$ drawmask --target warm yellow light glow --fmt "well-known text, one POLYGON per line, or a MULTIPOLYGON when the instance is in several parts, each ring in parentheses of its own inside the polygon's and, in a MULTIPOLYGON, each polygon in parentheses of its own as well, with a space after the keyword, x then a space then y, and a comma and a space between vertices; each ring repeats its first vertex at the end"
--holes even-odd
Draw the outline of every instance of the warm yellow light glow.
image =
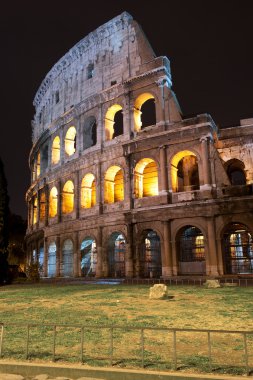
POLYGON ((109 108, 105 116, 105 136, 107 141, 110 140, 112 140, 114 132, 114 119, 115 115, 118 111, 122 110, 122 106, 115 104, 109 108))
POLYGON ((118 166, 111 166, 107 171, 105 175, 105 180, 104 199, 105 203, 113 203, 121 201, 125 200, 124 199, 124 179, 123 170, 118 166))
POLYGON ((148 158, 144 158, 138 162, 135 168, 135 175, 134 179, 135 185, 135 198, 139 198, 158 195, 158 175, 157 166, 156 162, 152 159, 148 158))
POLYGON ((41 160, 40 157, 40 153, 38 153, 37 158, 36 169, 36 171, 37 179, 40 175, 40 164, 41 160))
POLYGON ((65 151, 68 156, 70 156, 74 154, 76 150, 76 128, 73 126, 71 126, 68 130, 65 137, 65 151))
POLYGON ((56 187, 53 187, 50 192, 49 201, 49 217, 52 218, 56 216, 57 215, 58 205, 58 192, 56 187))
POLYGON ((60 137, 58 136, 56 136, 53 141, 52 148, 52 164, 57 164, 60 160, 60 137))
POLYGON ((96 205, 96 187, 95 178, 93 174, 89 173, 87 174, 86 174, 82 181, 81 186, 81 207, 84 208, 90 208, 96 205))
POLYGON ((46 201, 45 192, 42 192, 40 195, 40 210, 39 215, 40 221, 44 221, 45 220, 46 210, 46 201))
POLYGON ((178 165, 181 160, 182 159, 188 156, 192 156, 196 157, 196 155, 192 152, 188 150, 178 152, 175 156, 174 155, 171 161, 171 176, 172 188, 173 192, 177 192, 179 188, 178 179, 178 165))
POLYGON ((72 212, 74 208, 74 186, 73 182, 69 180, 69 181, 66 182, 63 188, 62 197, 62 210, 63 214, 67 214, 72 212))
POLYGON ((36 224, 38 220, 38 201, 37 197, 35 197, 33 203, 33 224, 36 224))
POLYGON ((152 94, 148 93, 144 93, 140 95, 139 95, 135 101, 134 106, 134 128, 136 132, 140 131, 142 126, 141 115, 142 114, 141 109, 142 105, 148 100, 150 99, 154 99, 154 97, 152 94))

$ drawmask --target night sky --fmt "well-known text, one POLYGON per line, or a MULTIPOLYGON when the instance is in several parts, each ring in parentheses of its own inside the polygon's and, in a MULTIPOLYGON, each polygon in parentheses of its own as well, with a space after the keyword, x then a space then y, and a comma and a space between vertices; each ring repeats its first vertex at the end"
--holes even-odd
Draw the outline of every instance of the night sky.
POLYGON ((239 119, 253 117, 253 44, 252 1, 180 0, 147 0, 67 1, 50 0, 52 1, 8 0, 1 8, 0 36, 1 40, 1 116, 0 155, 4 163, 8 184, 11 211, 26 218, 25 193, 29 185, 30 179, 28 164, 28 158, 31 147, 31 122, 34 112, 32 104, 36 92, 41 82, 53 65, 72 47, 90 32, 124 11, 128 11, 141 25, 157 56, 164 55, 170 59, 172 72, 173 87, 185 117, 202 113, 210 113, 215 121, 220 126, 239 125, 239 119))

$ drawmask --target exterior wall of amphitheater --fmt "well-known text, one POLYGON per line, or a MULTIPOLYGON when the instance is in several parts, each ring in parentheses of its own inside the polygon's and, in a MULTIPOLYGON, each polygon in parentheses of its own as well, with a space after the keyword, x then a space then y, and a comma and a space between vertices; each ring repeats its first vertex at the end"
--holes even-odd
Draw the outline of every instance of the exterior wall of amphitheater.
POLYGON ((71 49, 48 73, 35 96, 34 104, 36 110, 33 123, 33 145, 30 155, 31 185, 27 192, 28 214, 29 224, 26 237, 27 253, 27 262, 39 260, 42 276, 150 277, 167 277, 181 275, 200 275, 247 274, 253 272, 253 256, 252 243, 253 221, 252 189, 253 177, 253 119, 241 120, 239 126, 219 130, 208 113, 191 118, 183 119, 176 97, 171 88, 172 84, 169 60, 165 57, 156 57, 140 27, 129 14, 123 13, 91 33, 71 49))

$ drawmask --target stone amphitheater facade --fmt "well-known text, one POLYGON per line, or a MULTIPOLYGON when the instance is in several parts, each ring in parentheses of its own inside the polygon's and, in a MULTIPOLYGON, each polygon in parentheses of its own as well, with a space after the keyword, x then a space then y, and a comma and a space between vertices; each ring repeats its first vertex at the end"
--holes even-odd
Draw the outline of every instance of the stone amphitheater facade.
POLYGON ((253 173, 253 119, 242 119, 239 126, 220 130, 208 113, 189 118, 183 117, 175 95, 172 90, 170 63, 167 57, 156 57, 140 26, 128 13, 124 12, 85 37, 57 62, 45 77, 34 99, 33 144, 30 155, 31 185, 27 192, 28 216, 28 228, 26 237, 27 255, 27 264, 38 260, 42 276, 49 277, 87 276, 106 277, 168 277, 182 275, 205 275, 209 276, 246 274, 253 273, 252 233, 253 229, 253 197, 252 193, 253 173))

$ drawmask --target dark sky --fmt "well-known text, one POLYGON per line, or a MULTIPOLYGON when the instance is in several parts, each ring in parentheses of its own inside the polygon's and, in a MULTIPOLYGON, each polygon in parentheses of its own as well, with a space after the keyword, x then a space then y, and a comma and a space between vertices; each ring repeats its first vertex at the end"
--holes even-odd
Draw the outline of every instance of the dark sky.
POLYGON ((202 113, 210 113, 219 126, 238 125, 240 119, 253 117, 253 47, 252 0, 235 1, 231 0, 150 0, 62 1, 54 0, 48 1, 10 0, 1 5, 0 37, 1 41, 1 114, 0 155, 4 162, 10 198, 10 207, 13 212, 26 217, 25 193, 29 185, 30 177, 28 165, 28 157, 31 146, 31 129, 30 122, 33 117, 33 98, 42 80, 55 63, 73 46, 90 32, 125 10, 129 12, 141 25, 157 55, 165 55, 171 60, 173 87, 185 116, 202 113))

